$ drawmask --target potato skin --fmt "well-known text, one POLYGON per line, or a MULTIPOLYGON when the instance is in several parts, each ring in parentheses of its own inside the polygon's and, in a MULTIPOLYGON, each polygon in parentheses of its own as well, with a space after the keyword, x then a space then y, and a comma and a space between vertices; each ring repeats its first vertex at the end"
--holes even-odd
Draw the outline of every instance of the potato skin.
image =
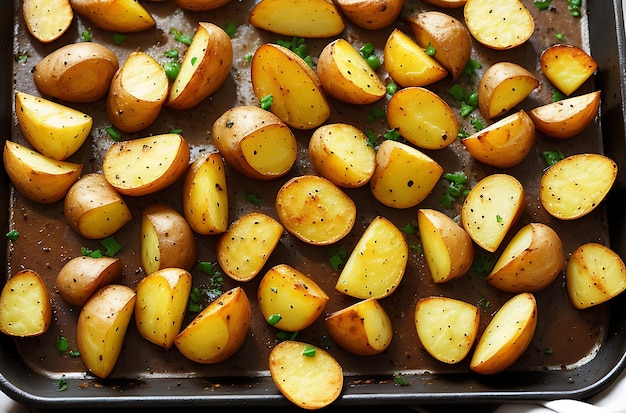
POLYGON ((56 286, 62 298, 71 305, 82 306, 91 296, 95 291, 119 277, 122 273, 122 262, 119 258, 107 257, 102 257, 96 258, 88 256, 78 256, 67 262, 59 272, 56 279, 56 286))
POLYGON ((352 22, 358 26, 370 30, 376 30, 381 29, 391 24, 399 15, 402 9, 405 0, 336 0, 335 2, 346 17, 352 22))

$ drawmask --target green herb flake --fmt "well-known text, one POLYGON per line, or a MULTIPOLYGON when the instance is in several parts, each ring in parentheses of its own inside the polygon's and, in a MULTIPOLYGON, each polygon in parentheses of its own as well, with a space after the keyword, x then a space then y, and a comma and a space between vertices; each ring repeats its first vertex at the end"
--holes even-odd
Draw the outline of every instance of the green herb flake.
POLYGON ((176 61, 173 61, 169 62, 165 62, 162 66, 166 75, 170 80, 175 80, 178 75, 180 71, 181 67, 181 66, 180 62, 176 61))
POLYGON ((580 17, 581 15, 581 0, 568 0, 568 9, 573 17, 580 17))
POLYGON ((561 92, 557 90, 556 90, 552 92, 551 98, 553 102, 557 102, 563 100, 565 97, 565 95, 561 92))
POLYGON ((408 247, 417 254, 421 254, 423 250, 423 248, 421 244, 412 244, 408 247))
POLYGON ((455 172, 453 173, 446 173, 443 177, 448 183, 445 194, 441 197, 441 202, 444 208, 449 209, 451 208, 453 203, 458 200, 465 197, 469 193, 469 189, 466 185, 467 179, 468 179, 464 172, 455 172))
POLYGON ((265 110, 267 110, 269 111, 273 103, 273 97, 270 93, 270 95, 264 96, 260 101, 260 107, 265 110))
POLYGON ((64 391, 68 389, 68 385, 66 381, 62 379, 59 379, 57 383, 57 387, 58 391, 64 391))
POLYGON ((375 53, 373 44, 368 42, 362 46, 359 50, 360 55, 364 58, 370 67, 374 70, 378 69, 381 65, 381 61, 375 53))
POLYGON ((83 256, 87 256, 93 258, 100 258, 103 256, 101 251, 99 249, 93 250, 90 249, 85 247, 81 247, 81 255, 83 256))
POLYGON ((201 301, 202 293, 201 289, 197 287, 193 287, 191 291, 188 303, 188 312, 198 313, 202 310, 203 306, 201 301))
POLYGON ((171 59, 178 59, 179 55, 179 51, 176 49, 171 49, 165 52, 164 51, 164 56, 171 59))
POLYGON ((28 58, 28 54, 25 52, 21 52, 14 58, 16 62, 23 64, 24 64, 27 62, 28 58))
POLYGON ((62 353, 66 353, 69 349, 69 342, 67 338, 62 336, 58 336, 56 340, 55 345, 57 350, 62 353))
POLYGON ((178 29, 172 28, 169 33, 173 35, 175 40, 188 46, 191 45, 192 40, 192 36, 188 35, 182 34, 178 29))
POLYGON ((565 35, 561 33, 557 33, 556 35, 555 33, 555 38, 559 41, 563 41, 565 37, 565 35))
POLYGON ((258 195, 253 193, 250 193, 245 195, 246 200, 255 206, 259 206, 261 203, 261 201, 258 195))
POLYGON ((469 132, 463 128, 459 128, 458 134, 457 135, 458 139, 462 140, 467 138, 470 136, 471 136, 469 132))
POLYGON ((81 33, 81 38, 83 42, 90 42, 93 40, 93 36, 89 31, 85 30, 81 33))
POLYGON ((400 228, 401 232, 412 235, 417 233, 417 231, 415 227, 412 223, 407 223, 404 227, 400 228))
POLYGON ((470 121, 473 126, 477 132, 480 131, 486 127, 483 121, 475 117, 470 121))
POLYGON ((534 3, 535 7, 540 10, 545 10, 549 8, 551 4, 551 0, 535 0, 534 3))
POLYGON ((79 357, 80 355, 80 351, 76 350, 73 350, 69 352, 69 355, 72 357, 79 357))
POLYGON ((14 229, 5 234, 8 240, 14 241, 18 239, 19 235, 19 231, 18 231, 14 229))
POLYGON ((473 76, 478 69, 482 68, 482 67, 481 63, 474 59, 470 58, 466 64, 462 72, 464 74, 469 77, 473 76))
POLYGON ((410 383, 403 378, 403 377, 398 375, 394 375, 393 380, 394 378, 394 384, 397 386, 402 386, 402 387, 411 385, 410 384, 410 383))
POLYGON ((279 331, 276 335, 276 339, 279 341, 291 340, 295 340, 298 334, 298 332, 293 332, 279 331))
POLYGON ((501 224, 503 223, 503 219, 501 215, 497 214, 496 217, 496 219, 497 223, 501 224))
POLYGON ((170 128, 168 132, 174 134, 182 134, 183 132, 184 131, 180 128, 170 128))
POLYGON ((477 254, 474 259, 472 264, 472 268, 477 274, 481 276, 485 276, 489 274, 495 265, 495 261, 493 256, 489 254, 477 254))
POLYGON ((113 236, 108 236, 110 237, 105 238, 100 241, 101 245, 104 247, 106 251, 105 254, 110 257, 115 257, 115 256, 122 248, 122 247, 116 240, 113 236))
POLYGON ((314 66, 311 56, 309 55, 308 48, 305 42, 305 39, 300 37, 294 37, 290 40, 278 40, 277 43, 278 44, 289 49, 305 61, 310 67, 314 66))
POLYGON ((553 349, 549 348, 546 348, 544 352, 544 354, 548 355, 552 355, 554 353, 553 349))
POLYGON ((128 36, 120 33, 115 33, 113 36, 113 40, 116 45, 120 45, 124 43, 126 41, 127 37, 128 36))
POLYGON ((331 265, 335 271, 340 271, 345 265, 346 261, 347 263, 348 254, 345 248, 333 248, 328 251, 329 261, 331 265))
POLYGON ((367 138, 367 145, 373 148, 375 148, 378 138, 374 132, 370 129, 366 129, 364 132, 367 138))
POLYGON ((194 56, 194 57, 191 58, 191 64, 193 67, 196 63, 198 58, 194 56))
POLYGON ((436 55, 436 48, 430 42, 424 51, 428 56, 432 56, 431 57, 436 55))
POLYGON ((542 154, 546 163, 550 166, 554 164, 563 159, 564 159, 564 155, 562 152, 558 151, 544 151, 542 154))
POLYGON ((246 54, 244 57, 244 62, 247 64, 249 64, 251 61, 253 57, 253 54, 246 54))
POLYGON ((108 134, 111 139, 117 142, 119 142, 121 139, 121 135, 119 131, 114 127, 113 126, 109 126, 105 128, 106 133, 108 134))
POLYGON ((388 140, 399 141, 402 137, 398 129, 390 129, 383 134, 383 139, 388 140))
POLYGON ((302 354, 307 357, 314 357, 316 354, 316 349, 314 346, 308 345, 304 347, 304 349, 302 354))
POLYGON ((267 320, 268 322, 271 326, 275 326, 282 318, 283 317, 279 314, 275 313, 269 316, 267 320))
POLYGON ((224 28, 224 30, 228 35, 231 39, 234 38, 237 31, 237 27, 235 23, 233 21, 229 21, 224 28))
POLYGON ((372 108, 366 119, 366 121, 371 123, 372 122, 378 119, 385 117, 386 114, 384 110, 380 108, 375 106, 376 107, 372 107, 372 108))
POLYGON ((386 85, 386 92, 391 96, 392 96, 396 93, 398 89, 398 85, 396 83, 392 81, 386 85))

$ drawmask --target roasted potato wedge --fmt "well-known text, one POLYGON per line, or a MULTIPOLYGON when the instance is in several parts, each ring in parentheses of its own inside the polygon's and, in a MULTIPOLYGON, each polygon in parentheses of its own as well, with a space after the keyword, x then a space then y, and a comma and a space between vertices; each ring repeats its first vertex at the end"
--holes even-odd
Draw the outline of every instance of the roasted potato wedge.
POLYGON ((550 137, 555 138, 570 138, 582 132, 588 125, 592 123, 598 113, 601 99, 601 91, 595 91, 582 95, 568 98, 537 107, 529 111, 529 115, 533 121, 537 130, 550 137))
POLYGON ((464 9, 465 24, 473 37, 484 46, 498 50, 503 50, 515 48, 526 42, 532 35, 535 29, 534 20, 530 12, 520 0, 467 0, 464 9))
POLYGON ((176 337, 174 343, 179 352, 192 361, 202 364, 213 364, 227 359, 238 351, 246 339, 250 326, 251 316, 249 300, 244 290, 240 287, 235 287, 222 294, 201 311, 176 337))
POLYGON ((460 300, 439 296, 431 296, 420 299, 416 305, 414 315, 417 334, 422 344, 428 353, 436 359, 447 364, 456 364, 463 360, 469 353, 478 334, 480 319, 480 310, 475 306, 460 300))
POLYGON ((507 301, 495 314, 478 341, 470 363, 470 369, 477 373, 487 375, 495 374, 511 366, 527 349, 534 335, 537 323, 537 306, 535 298, 531 293, 520 293, 507 301))
POLYGON ((29 337, 41 335, 48 330, 52 320, 52 307, 47 287, 41 277, 36 271, 29 269, 24 269, 10 277, 6 282, 0 294, 0 331, 5 334, 17 337, 29 337))
POLYGON ((568 261, 566 269, 566 288, 571 302, 577 309, 586 309, 606 302, 626 290, 626 267, 621 257, 609 248, 599 243, 592 242, 581 245, 573 252, 568 261))
POLYGON ((4 147, 3 156, 4 167, 11 182, 17 191, 27 198, 40 203, 49 204, 59 201, 66 195, 70 188, 79 178, 83 168, 82 164, 51 159, 25 146, 7 140, 4 147))
POLYGON ((132 215, 122 196, 111 186, 103 175, 99 173, 89 173, 81 177, 68 191, 64 201, 64 215, 70 227, 84 237, 91 239, 103 239, 115 233, 132 219, 132 215))
POLYGON ((566 95, 569 96, 581 86, 586 80, 590 78, 597 68, 597 62, 589 54, 579 47, 571 45, 559 44, 550 47, 542 52, 540 59, 540 63, 542 72, 554 86, 566 95))
POLYGON ((314 245, 327 245, 337 242, 348 234, 354 225, 356 218, 356 206, 353 200, 340 188, 325 178, 313 175, 306 175, 292 178, 281 186, 277 194, 275 204, 278 217, 287 231, 302 241, 314 245))
POLYGON ((86 103, 95 102, 106 96, 112 79, 119 67, 119 63, 115 54, 109 48, 94 42, 82 42, 68 44, 57 49, 47 55, 35 65, 33 72, 34 83, 38 90, 43 94, 69 102, 86 103))
POLYGON ((525 193, 521 183, 513 175, 503 174, 493 174, 485 177, 475 185, 465 199, 461 211, 461 223, 474 242, 484 249, 490 252, 496 251, 511 227, 519 218, 525 208, 525 193))
POLYGON ((270 269, 263 277, 259 283, 257 296, 260 310, 264 318, 273 326, 283 331, 296 332, 304 329, 311 325, 324 311, 329 297, 321 287, 310 278, 296 269, 286 264, 278 264, 270 269))
POLYGON ((538 87, 539 82, 535 76, 523 67, 515 63, 509 62, 497 62, 491 66, 486 70, 481 78, 478 88, 478 99, 480 114, 486 119, 491 119, 505 114, 526 98, 532 91, 538 87))
POLYGON ((75 306, 81 306, 99 289, 112 282, 122 275, 122 261, 118 258, 102 256, 97 258, 88 256, 77 256, 66 263, 59 272, 56 278, 56 287, 64 301, 75 306))
POLYGON ((117 284, 110 284, 100 289, 85 303, 80 312, 76 329, 78 350, 85 365, 91 373, 101 378, 106 378, 114 368, 121 352, 127 329, 133 314, 136 298, 136 292, 128 286, 117 284))
POLYGON ((206 11, 215 9, 220 7, 230 2, 232 0, 176 0, 176 4, 180 7, 187 10, 196 11, 206 11))
POLYGON ((404 0, 337 0, 335 2, 343 14, 353 23, 362 28, 370 30, 379 30, 393 23, 400 14, 404 4, 404 0))
POLYGON ((157 24, 154 19, 138 0, 70 0, 70 4, 76 13, 90 20, 95 26, 108 31, 123 33, 144 31, 153 27, 157 24))
POLYGON ((191 289, 191 276, 189 272, 180 268, 162 268, 144 277, 137 286, 134 314, 137 330, 141 336, 150 342, 165 349, 170 349, 173 345, 176 337, 183 327, 183 322, 191 289))
POLYGON ((125 141, 115 142, 108 150, 103 159, 103 173, 109 183, 118 191, 123 194, 133 196, 140 196, 150 194, 164 189, 179 179, 186 171, 189 165, 190 155, 189 145, 181 135, 173 133, 151 136, 125 141))
POLYGON ((349 256, 336 282, 335 289, 339 292, 359 299, 374 298, 378 299, 386 297, 394 292, 403 278, 408 260, 408 245, 402 233, 393 223, 383 216, 377 216, 368 226, 359 239, 349 256))
POLYGON ((50 43, 56 40, 65 33, 73 21, 74 13, 69 0, 24 0, 22 5, 24 20, 29 31, 33 37, 42 43, 50 43))
POLYGON ((536 292, 545 288, 555 280, 565 266, 565 259, 561 240, 558 234, 548 225, 541 223, 530 223, 521 228, 511 239, 496 262, 486 281, 493 286, 502 290, 513 293, 530 292, 536 292))
POLYGON ((541 179, 539 193, 540 201, 545 210, 553 216, 562 220, 574 220, 591 212, 602 202, 612 187, 617 175, 617 164, 611 159, 603 155, 592 153, 583 153, 570 156, 556 163, 544 172, 541 179))
POLYGON ((338 398, 343 388, 343 370, 335 358, 327 352, 315 346, 301 342, 287 340, 276 345, 271 351, 269 357, 269 371, 274 382, 280 392, 297 407, 308 410, 316 410, 328 406, 338 398))
POLYGON ((245 282, 252 280, 261 270, 280 241, 284 228, 282 224, 268 215, 258 212, 250 212, 239 218, 229 226, 228 230, 220 236, 216 247, 217 259, 224 273, 236 281, 245 282))
POLYGON ((378 354, 387 349, 393 339, 393 329, 391 321, 383 306, 374 298, 368 298, 332 313, 324 319, 326 328, 332 340, 351 353, 362 356, 378 354))

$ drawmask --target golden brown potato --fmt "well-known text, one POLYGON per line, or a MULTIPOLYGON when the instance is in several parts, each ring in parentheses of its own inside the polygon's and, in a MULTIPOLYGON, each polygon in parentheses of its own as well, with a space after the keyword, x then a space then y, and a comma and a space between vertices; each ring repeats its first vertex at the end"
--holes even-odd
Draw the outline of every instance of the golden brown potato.
POLYGON ((6 282, 0 295, 0 331, 5 334, 18 337, 29 337, 41 335, 48 330, 52 320, 52 307, 47 287, 38 273, 29 269, 24 269, 9 278, 6 282))
POLYGON ((534 20, 530 12, 520 0, 467 0, 464 9, 465 24, 473 37, 484 46, 498 50, 504 50, 518 47, 527 41, 533 34, 535 27, 534 20))
POLYGON ((598 113, 601 99, 601 91, 595 91, 582 95, 568 98, 555 102, 550 103, 533 109, 528 113, 534 123, 537 130, 550 137, 555 138, 570 138, 582 132, 595 118, 598 113))
POLYGON ((22 5, 25 24, 31 34, 39 41, 43 43, 50 43, 56 40, 65 33, 73 21, 74 13, 69 0, 24 0, 22 5))
POLYGON ((331 313, 325 320, 325 326, 332 340, 351 353, 362 356, 378 354, 388 348, 393 337, 393 329, 391 321, 383 306, 374 298, 369 298, 331 313))
POLYGON ((124 63, 114 76, 111 83, 107 98, 106 107, 108 118, 115 127, 124 132, 130 133, 137 132, 151 125, 158 116, 167 97, 169 86, 168 79, 162 66, 148 54, 141 52, 132 52, 124 63))
POLYGON ((559 44, 550 47, 542 52, 540 59, 540 63, 542 72, 554 86, 566 95, 569 96, 581 86, 597 70, 597 62, 586 52, 580 48, 572 45, 559 44))
POLYGON ((290 171, 297 157, 297 143, 294 135, 288 126, 276 115, 257 106, 243 105, 230 108, 214 122, 212 129, 213 142, 218 150, 230 165, 243 174, 253 179, 266 180, 278 179, 290 171))
POLYGON ((72 259, 65 264, 59 272, 56 278, 56 286, 62 298, 68 303, 72 305, 81 306, 92 296, 94 292, 118 278, 122 273, 122 262, 119 258, 107 257, 105 256, 97 258, 86 256, 79 256, 72 259))
POLYGON ((540 84, 534 75, 520 65, 510 62, 497 62, 491 66, 486 70, 481 78, 478 88, 478 99, 480 114, 486 119, 491 119, 505 114, 523 100, 540 84))
POLYGON ((458 278, 465 274, 471 267, 474 257, 474 248, 471 238, 463 228, 451 218, 442 212, 432 209, 419 209, 417 215, 418 227, 424 255, 430 273, 435 283, 444 283, 458 278))
POLYGON ((520 229, 509 242, 496 262, 486 281, 495 287, 505 291, 514 293, 529 292, 536 292, 545 288, 553 282, 565 266, 565 259, 560 237, 554 230, 545 224, 539 223, 530 223, 520 229))
POLYGON ((3 156, 4 167, 11 182, 17 191, 27 198, 36 202, 48 204, 59 201, 66 195, 70 188, 79 178, 83 168, 82 164, 56 160, 47 157, 25 146, 7 140, 4 147, 3 156))
POLYGON ((46 95, 66 101, 82 103, 95 102, 106 96, 112 79, 119 66, 118 58, 111 50, 104 46, 94 42, 83 42, 69 44, 55 50, 46 56, 35 65, 33 72, 34 84, 40 92, 46 95))
POLYGON ((553 216, 562 220, 573 220, 583 216, 594 210, 604 199, 613 185, 617 175, 618 166, 613 160, 603 155, 592 153, 583 153, 570 156, 556 163, 546 170, 542 176, 540 184, 539 195, 541 203, 545 210, 553 216))
POLYGON ((345 39, 339 38, 326 45, 320 54, 317 65, 317 73, 326 94, 338 100, 353 104, 371 104, 383 98, 386 94, 386 88, 376 73, 358 51, 345 39))
POLYGON ((230 2, 232 0, 176 0, 176 4, 180 7, 187 10, 198 11, 206 11, 215 9, 220 7, 230 2))
POLYGON ((189 165, 190 155, 189 145, 181 135, 173 133, 169 133, 113 143, 105 155, 103 161, 103 173, 109 183, 118 191, 123 194, 133 196, 140 196, 154 193, 167 187, 179 179, 186 171, 189 165))
POLYGON ((132 215, 122 196, 111 186, 103 175, 99 173, 89 173, 81 177, 68 191, 64 203, 64 215, 70 227, 83 236, 90 239, 103 239, 115 233, 132 219, 132 215))
POLYGON ((353 200, 340 188, 325 178, 312 175, 293 177, 278 190, 275 203, 278 216, 286 230, 302 241, 314 245, 328 245, 338 241, 347 235, 353 227, 356 217, 356 206, 353 200))
POLYGON ((404 0, 337 0, 336 3, 343 14, 352 22, 358 26, 370 30, 376 30, 384 28, 394 22, 402 10, 404 0))
POLYGON ((297 407, 308 410, 316 410, 328 406, 338 398, 343 388, 343 370, 335 358, 327 352, 315 346, 301 342, 287 340, 276 345, 271 351, 269 357, 269 371, 274 382, 280 392, 297 407))
POLYGON ((154 19, 151 15, 141 4, 138 0, 70 0, 71 6, 76 13, 92 21, 95 26, 105 30, 122 33, 143 31, 154 27, 156 23, 154 19))

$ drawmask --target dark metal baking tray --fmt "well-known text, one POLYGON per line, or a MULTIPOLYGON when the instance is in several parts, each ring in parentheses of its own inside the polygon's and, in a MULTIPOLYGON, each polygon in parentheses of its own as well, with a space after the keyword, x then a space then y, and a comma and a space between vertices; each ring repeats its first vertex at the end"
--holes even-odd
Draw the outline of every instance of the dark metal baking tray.
MULTIPOLYGON (((470 373, 466 363, 455 367, 442 366, 428 359, 413 332, 397 333, 393 341, 404 344, 380 357, 351 357, 335 346, 328 349, 342 361, 346 375, 344 390, 336 406, 389 404, 486 403, 567 397, 583 399, 597 393, 613 382, 626 365, 626 319, 623 315, 626 295, 596 309, 580 312, 549 305, 555 294, 563 294, 558 281, 554 288, 538 294, 540 310, 554 321, 547 324, 528 352, 511 369, 492 378, 470 373), (578 362, 575 348, 593 345, 597 340, 601 344, 590 357, 578 362), (562 364, 550 362, 541 349, 555 344, 562 364), (408 385, 400 387, 394 383, 393 374, 402 374, 408 385), (590 331, 571 331, 572 317, 574 326, 588 326, 590 331), (572 364, 567 361, 569 348, 572 364)), ((110 378, 102 381, 87 374, 80 360, 58 356, 53 343, 58 334, 72 335, 62 320, 77 316, 77 310, 62 305, 56 297, 55 322, 44 336, 27 340, 0 336, 0 388, 11 397, 34 407, 56 408, 113 407, 157 407, 202 405, 223 406, 287 406, 288 402, 278 392, 264 366, 266 354, 274 331, 257 319, 255 333, 232 360, 215 366, 200 366, 183 360, 175 351, 165 352, 146 344, 133 346, 140 339, 131 326, 123 354, 110 378), (60 378, 68 383, 67 391, 59 391, 56 384, 60 378)), ((626 168, 624 42, 621 0, 589 3, 583 37, 588 33, 589 47, 599 66, 593 81, 585 87, 603 90, 600 114, 588 136, 602 139, 587 144, 603 151, 618 163, 620 170, 626 168)), ((0 69, 0 128, 3 139, 20 139, 12 111, 16 78, 25 74, 10 69, 18 52, 14 40, 26 33, 19 25, 20 1, 1 1, 0 49, 5 63, 0 69)), ((577 243, 595 237, 595 227, 607 234, 606 242, 622 256, 626 258, 626 176, 621 172, 603 208, 577 226, 578 239, 564 239, 568 251, 577 243)), ((16 214, 27 216, 32 233, 41 228, 57 237, 63 232, 65 245, 54 244, 48 251, 63 247, 68 257, 77 246, 86 244, 70 232, 57 231, 62 221, 58 205, 43 210, 27 200, 19 200, 20 210, 16 211, 8 179, 3 170, 0 176, 1 195, 0 224, 5 232, 17 221, 16 214)), ((19 267, 32 264, 50 283, 62 263, 60 259, 19 249, 0 236, 0 258, 7 266, 7 277, 19 267), (30 257, 25 262, 19 254, 30 257)), ((306 265, 309 270, 324 259, 326 252, 299 245, 296 254, 283 244, 275 259, 306 265)), ((218 113, 218 99, 224 104, 235 104, 228 96, 218 95, 200 109, 181 116, 196 120, 198 129, 188 133, 201 133, 218 113)), ((172 8, 171 2, 151 3, 161 19, 166 19, 172 8)), ((242 182, 232 193, 235 200, 248 190, 258 190, 257 183, 242 182)), ((404 327, 411 322, 412 308, 407 306, 400 310, 393 310, 393 316, 403 318, 404 327)), ((398 215, 398 223, 407 221, 409 214, 376 207, 371 213, 383 212, 398 215)), ((216 12, 200 16, 223 23, 232 16, 216 12)), ((300 336, 304 340, 318 339, 321 333, 318 326, 300 336)), ((388 309, 401 308, 400 297, 386 302, 388 309)), ((464 283, 444 291, 449 294, 461 294, 464 283)), ((416 296, 443 292, 423 287, 416 296)), ((414 288, 419 281, 412 279, 403 282, 405 289, 414 288)), ((201 239, 201 248, 212 249, 213 240, 201 239)), ((235 201, 233 207, 241 213, 250 207, 235 201)), ((35 45, 32 49, 40 55, 52 49, 35 45)), ((41 248, 41 241, 30 234, 33 249, 41 248)), ((362 201, 368 195, 355 190, 350 194, 362 201)), ((137 281, 127 274, 125 281, 132 285, 137 281)), ((137 217, 141 204, 137 201, 133 211, 137 217)), ((354 243, 362 224, 349 239, 354 243)), ((267 184, 267 189, 275 192, 277 184, 267 184)), ((493 296, 495 305, 505 296, 493 296)), ((301 166, 295 173, 311 171, 301 166)), ((247 2, 233 2, 235 9, 247 2)), ((346 305, 350 300, 343 300, 334 306, 346 305)), ((129 274, 134 267, 130 263, 126 269, 129 274)), ((506 56, 517 59, 516 51, 506 56)), ((247 290, 254 295, 254 283, 247 290)), ((24 236, 27 241, 30 233, 26 229, 24 236)), ((570 143, 559 143, 565 149, 570 143)), ((406 297, 406 292, 393 295, 406 297)))

